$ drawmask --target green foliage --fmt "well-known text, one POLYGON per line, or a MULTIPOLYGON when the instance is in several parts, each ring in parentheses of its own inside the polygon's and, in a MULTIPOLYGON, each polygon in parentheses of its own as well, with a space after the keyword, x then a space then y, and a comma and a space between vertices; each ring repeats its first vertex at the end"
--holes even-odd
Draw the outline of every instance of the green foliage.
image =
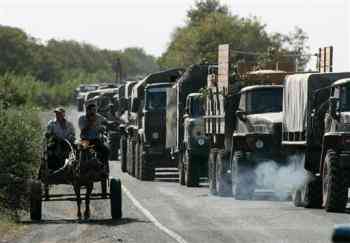
MULTIPOLYGON (((285 35, 278 33, 271 34, 267 32, 266 27, 257 17, 241 18, 230 13, 227 6, 221 4, 216 0, 204 0, 196 2, 195 6, 190 9, 187 14, 187 24, 183 27, 176 28, 171 37, 170 43, 167 49, 158 60, 159 65, 163 68, 179 67, 177 66, 185 67, 195 63, 207 62, 216 64, 217 60, 218 45, 229 43, 233 49, 248 52, 261 53, 261 55, 251 55, 235 54, 233 58, 233 62, 243 61, 263 64, 271 61, 286 60, 285 55, 296 55, 305 54, 308 49, 306 45, 307 35, 300 28, 296 28, 295 32, 285 35)), ((299 57, 299 62, 301 70, 309 60, 307 56, 299 57)))
POLYGON ((12 210, 24 209, 27 205, 27 182, 37 174, 37 172, 40 160, 40 154, 41 128, 38 116, 38 111, 27 107, 10 107, 6 109, 2 106, 0 106, 0 163, 0 171, 1 176, 0 181, 0 208, 8 208, 12 210))
POLYGON ((121 59, 123 77, 124 79, 138 75, 143 75, 152 72, 157 71, 159 68, 154 57, 149 55, 141 48, 128 48, 123 51, 102 50, 92 45, 71 40, 59 40, 51 39, 44 45, 18 28, 9 27, 0 25, 0 48, 2 51, 0 62, 0 75, 10 72, 25 75, 30 74, 38 80, 51 83, 58 83, 66 81, 66 73, 72 73, 77 72, 95 76, 98 81, 102 81, 115 80, 115 74, 112 65, 117 59, 121 59))

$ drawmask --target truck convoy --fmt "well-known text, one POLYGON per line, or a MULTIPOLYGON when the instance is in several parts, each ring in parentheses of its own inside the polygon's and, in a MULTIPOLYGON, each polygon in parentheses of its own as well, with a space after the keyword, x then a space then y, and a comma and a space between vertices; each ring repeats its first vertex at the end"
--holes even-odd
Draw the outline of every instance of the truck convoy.
POLYGON ((296 170, 301 169, 306 175, 293 192, 294 205, 315 208, 324 207, 327 211, 340 212, 345 210, 348 192, 350 167, 347 163, 350 157, 350 73, 295 73, 295 65, 291 63, 282 63, 272 64, 264 70, 255 70, 252 65, 245 64, 234 67, 232 53, 229 45, 219 45, 218 65, 201 64, 193 65, 186 70, 180 69, 173 69, 151 74, 142 80, 135 82, 128 82, 120 87, 114 101, 115 109, 123 121, 120 125, 121 170, 141 180, 154 180, 156 167, 179 167, 179 184, 190 186, 198 186, 202 176, 208 176, 209 188, 212 194, 224 196, 233 196, 237 199, 251 199, 259 185, 255 169, 261 164, 267 161, 273 161, 280 166, 292 164, 296 170))
POLYGON ((183 73, 183 69, 173 69, 151 74, 142 80, 137 82, 132 89, 130 107, 131 116, 135 117, 130 123, 126 129, 127 133, 127 141, 126 152, 122 151, 126 156, 126 168, 127 172, 141 180, 153 180, 155 176, 155 168, 160 167, 175 167, 176 165, 170 154, 170 150, 165 148, 166 132, 166 115, 167 93, 171 86, 183 73))
POLYGON ((304 182, 295 192, 293 196, 294 205, 315 208, 324 207, 327 211, 338 212, 344 211, 348 200, 349 175, 350 169, 349 163, 350 159, 350 73, 308 73, 291 75, 286 78, 284 87, 283 104, 282 144, 288 154, 288 157, 297 156, 298 160, 294 160, 297 168, 304 168, 307 172, 307 176, 304 182))

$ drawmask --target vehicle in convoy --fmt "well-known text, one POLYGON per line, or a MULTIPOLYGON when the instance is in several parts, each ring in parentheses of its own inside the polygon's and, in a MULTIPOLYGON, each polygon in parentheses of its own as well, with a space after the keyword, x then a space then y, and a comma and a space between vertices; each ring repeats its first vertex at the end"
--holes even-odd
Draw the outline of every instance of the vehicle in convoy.
POLYGON ((212 65, 202 64, 204 65, 191 65, 186 71, 171 88, 168 92, 166 113, 167 121, 166 147, 170 149, 172 157, 177 161, 179 172, 179 183, 183 185, 192 186, 199 186, 200 177, 207 177, 208 145, 209 147, 208 139, 204 132, 204 99, 202 95, 199 91, 206 86, 208 73, 212 65))
POLYGON ((293 194, 294 205, 312 208, 319 208, 323 206, 327 211, 338 212, 344 211, 348 200, 348 195, 350 163, 350 73, 309 73, 291 75, 286 78, 284 85, 283 119, 282 134, 282 144, 288 154, 288 158, 293 159, 296 168, 306 169, 307 177, 295 191, 293 194))
POLYGON ((119 126, 120 136, 120 144, 119 148, 120 156, 121 168, 122 172, 126 172, 127 158, 127 140, 128 136, 127 131, 126 129, 129 124, 132 123, 134 117, 132 116, 130 110, 130 106, 131 94, 133 86, 138 82, 135 81, 127 81, 126 83, 122 85, 119 89, 118 98, 118 107, 117 112, 122 122, 119 126))
POLYGON ((169 149, 165 148, 166 134, 166 112, 167 92, 176 79, 182 75, 183 69, 172 69, 164 71, 151 74, 144 79, 136 83, 132 89, 131 102, 131 115, 135 117, 127 128, 127 150, 126 157, 128 173, 142 180, 153 180, 155 175, 155 167, 176 167, 175 161, 171 158, 169 149))
POLYGON ((281 84, 288 71, 294 71, 292 67, 284 71, 278 70, 271 70, 249 71, 250 67, 245 65, 244 72, 240 72, 241 68, 238 67, 233 75, 230 71, 230 50, 228 45, 220 45, 219 51, 218 79, 213 74, 208 80, 208 86, 206 92, 207 101, 204 119, 205 123, 205 130, 208 135, 210 143, 209 162, 209 186, 211 193, 224 196, 234 195, 236 199, 251 199, 257 187, 255 170, 258 165, 266 161, 275 161, 278 165, 285 161, 285 156, 281 146, 282 100, 283 88, 281 84))
POLYGON ((81 84, 76 90, 75 88, 74 97, 75 97, 78 111, 83 111, 84 107, 85 96, 86 96, 88 92, 94 91, 98 89, 98 84, 81 84))

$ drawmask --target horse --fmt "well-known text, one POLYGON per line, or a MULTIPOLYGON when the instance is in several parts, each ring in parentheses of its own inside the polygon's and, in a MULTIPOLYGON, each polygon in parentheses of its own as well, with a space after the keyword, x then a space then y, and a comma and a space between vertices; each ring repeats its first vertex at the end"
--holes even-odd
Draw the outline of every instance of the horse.
POLYGON ((93 188, 94 182, 100 181, 108 176, 108 169, 106 165, 98 158, 96 150, 96 146, 93 142, 86 140, 81 140, 78 145, 77 149, 74 149, 71 144, 71 152, 69 156, 67 165, 70 176, 69 175, 69 180, 73 186, 77 201, 77 216, 80 221, 82 217, 81 210, 81 187, 86 186, 84 219, 90 219, 90 198, 93 188))

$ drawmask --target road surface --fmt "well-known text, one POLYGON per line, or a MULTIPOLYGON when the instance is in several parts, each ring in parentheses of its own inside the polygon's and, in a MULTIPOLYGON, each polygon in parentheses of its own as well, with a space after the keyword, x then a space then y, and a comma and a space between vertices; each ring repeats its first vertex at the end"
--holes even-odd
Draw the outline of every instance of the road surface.
MULTIPOLYGON (((120 162, 111 162, 111 175, 122 179, 123 187, 123 219, 115 221, 111 220, 109 200, 92 201, 91 205, 92 209, 92 216, 90 220, 80 222, 76 220, 76 207, 75 202, 45 202, 43 210, 43 220, 39 222, 32 222, 25 218, 22 223, 29 225, 28 232, 16 242, 39 242, 46 243, 57 242, 61 243, 76 242, 129 242, 150 243, 179 242, 183 243, 246 242, 281 242, 285 243, 294 242, 330 242, 331 232, 335 224, 350 222, 350 214, 335 214, 327 213, 323 210, 314 210, 294 207, 291 202, 285 201, 258 200, 248 201, 239 201, 232 198, 222 198, 209 195, 207 186, 203 186, 199 188, 187 188, 174 182, 159 181, 153 182, 142 182, 120 171, 120 162)), ((53 190, 57 193, 72 192, 70 186, 56 186, 53 190)), ((100 186, 96 186, 97 191, 100 186)))

